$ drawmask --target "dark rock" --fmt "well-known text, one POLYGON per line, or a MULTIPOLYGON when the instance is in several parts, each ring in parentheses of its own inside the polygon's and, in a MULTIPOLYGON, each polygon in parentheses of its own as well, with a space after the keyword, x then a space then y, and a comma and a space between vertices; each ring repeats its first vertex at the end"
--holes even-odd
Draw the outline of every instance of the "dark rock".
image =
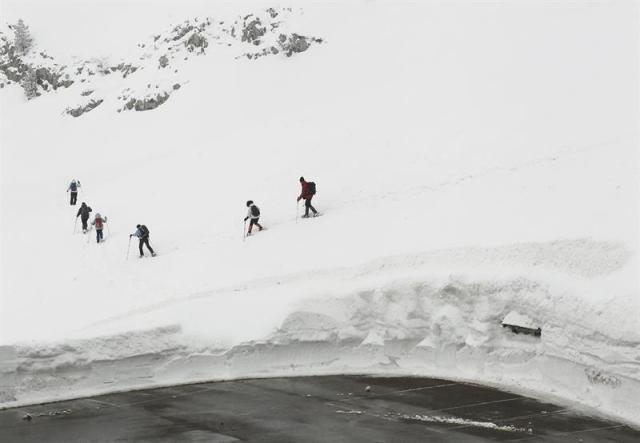
POLYGON ((94 109, 102 103, 104 99, 100 99, 96 100, 91 100, 88 104, 72 109, 66 109, 66 113, 74 117, 78 117, 81 115, 94 109))
POLYGON ((178 83, 177 83, 173 85, 173 90, 177 90, 180 89, 181 85, 178 83))
POLYGON ((175 35, 172 40, 175 41, 179 40, 189 33, 189 32, 193 30, 194 28, 192 25, 187 23, 187 24, 183 26, 179 25, 174 28, 175 35))
POLYGON ((169 61, 166 55, 162 55, 159 59, 159 66, 160 68, 164 68, 168 66, 169 62, 169 61))
POLYGON ((143 111, 152 110, 156 108, 161 105, 168 100, 169 94, 165 92, 163 95, 159 94, 154 98, 137 99, 135 102, 135 111, 143 111))
POLYGON ((196 48, 200 48, 200 53, 204 53, 205 48, 208 47, 208 41, 204 35, 197 32, 194 32, 189 38, 185 44, 187 48, 192 53, 196 48))
POLYGON ((310 38, 293 33, 288 38, 285 34, 280 34, 279 39, 279 43, 282 49, 286 54, 287 57, 289 57, 294 53, 300 53, 305 51, 309 48, 310 44, 310 38))
POLYGON ((253 20, 243 28, 242 33, 241 41, 250 43, 259 44, 260 37, 264 36, 266 32, 266 28, 261 23, 260 19, 257 18, 253 20), (258 39, 258 43, 254 42, 258 39))

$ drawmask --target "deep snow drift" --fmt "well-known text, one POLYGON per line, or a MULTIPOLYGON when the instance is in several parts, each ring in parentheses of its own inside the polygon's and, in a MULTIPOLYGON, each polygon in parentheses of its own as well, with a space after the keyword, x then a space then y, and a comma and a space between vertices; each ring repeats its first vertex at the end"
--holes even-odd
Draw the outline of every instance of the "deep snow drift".
MULTIPOLYGON (((30 25, 38 48, 31 60, 58 71, 72 48, 82 57, 64 62, 72 84, 28 101, 15 82, 0 90, 2 161, 2 282, 0 338, 0 404, 5 406, 122 389, 232 377, 353 372, 424 374, 480 381, 584 406, 638 424, 640 388, 640 292, 638 282, 638 14, 631 4, 514 4, 361 2, 334 4, 304 2, 291 5, 189 3, 181 7, 131 8, 127 20, 142 24, 113 32, 113 44, 96 38, 112 55, 79 47, 70 27, 52 24, 35 8, 22 13, 17 3, 6 10, 30 25), (82 180, 80 199, 110 218, 104 244, 72 232, 76 207, 69 207, 65 190, 72 177, 82 180), (318 183, 317 206, 323 217, 297 221, 294 206, 300 174, 318 183), (125 258, 129 236, 138 222, 148 225, 158 258, 125 258), (243 241, 241 228, 247 198, 260 205, 267 230, 243 241), (500 324, 513 311, 542 327, 542 337, 514 335, 500 324), (241 33, 257 16, 266 30, 256 43, 241 33), (279 43, 281 34, 305 50, 289 54, 279 43), (78 117, 66 113, 95 99, 101 103, 78 117), (152 110, 141 110, 165 92, 169 97, 152 110), (306 48, 294 35, 309 38, 306 48), (54 60, 36 56, 44 49, 54 60)), ((100 19, 114 27, 122 11, 105 8, 100 19)), ((82 19, 82 7, 72 17, 82 19)))

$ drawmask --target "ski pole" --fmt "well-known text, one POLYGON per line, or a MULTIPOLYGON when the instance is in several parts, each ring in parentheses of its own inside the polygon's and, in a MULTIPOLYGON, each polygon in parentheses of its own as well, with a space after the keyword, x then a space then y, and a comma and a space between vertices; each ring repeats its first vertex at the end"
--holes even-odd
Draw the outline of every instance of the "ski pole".
POLYGON ((129 236, 128 248, 127 251, 126 260, 128 260, 130 249, 131 240, 131 236, 129 236))
POLYGON ((78 218, 76 216, 75 220, 73 233, 75 234, 76 232, 77 226, 77 222, 78 218))
POLYGON ((297 200, 296 207, 296 217, 295 222, 298 223, 299 206, 299 200, 297 200))
POLYGON ((110 231, 109 224, 105 222, 105 224, 107 227, 108 236, 110 237, 110 231))
POLYGON ((243 242, 245 241, 246 237, 246 220, 244 220, 243 233, 243 242))
POLYGON ((87 244, 89 243, 90 239, 91 226, 89 226, 87 230, 87 244))

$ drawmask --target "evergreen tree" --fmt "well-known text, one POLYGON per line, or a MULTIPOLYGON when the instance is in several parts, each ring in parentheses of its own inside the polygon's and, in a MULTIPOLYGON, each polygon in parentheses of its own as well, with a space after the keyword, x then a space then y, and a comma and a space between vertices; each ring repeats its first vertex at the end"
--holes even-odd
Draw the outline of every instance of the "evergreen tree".
POLYGON ((27 99, 31 99, 36 97, 40 95, 38 91, 37 76, 35 70, 30 67, 26 75, 23 79, 21 84, 25 92, 27 99))
POLYGON ((30 33, 28 26, 25 25, 22 19, 19 19, 17 24, 13 25, 13 28, 15 36, 14 43, 17 53, 23 55, 27 54, 33 43, 33 40, 30 33))

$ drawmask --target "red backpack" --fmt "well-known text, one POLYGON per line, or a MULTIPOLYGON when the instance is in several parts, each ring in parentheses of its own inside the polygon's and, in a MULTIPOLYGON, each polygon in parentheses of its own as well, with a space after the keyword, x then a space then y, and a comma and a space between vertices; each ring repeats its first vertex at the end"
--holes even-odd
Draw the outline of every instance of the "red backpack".
POLYGON ((96 219, 95 217, 95 225, 96 229, 102 229, 103 227, 103 219, 101 217, 97 217, 96 219))

